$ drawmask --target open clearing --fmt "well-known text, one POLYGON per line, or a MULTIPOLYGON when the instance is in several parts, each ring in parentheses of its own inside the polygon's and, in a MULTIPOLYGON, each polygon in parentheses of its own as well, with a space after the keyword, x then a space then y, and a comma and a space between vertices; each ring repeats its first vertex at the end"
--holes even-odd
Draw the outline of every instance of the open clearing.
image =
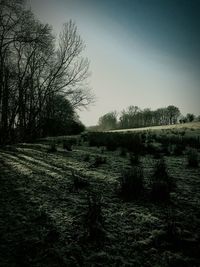
MULTIPOLYGON (((199 168, 188 168, 185 154, 179 156, 171 155, 165 157, 170 176, 176 181, 177 185, 175 192, 171 193, 171 201, 167 203, 154 203, 145 196, 137 200, 127 202, 120 198, 116 190, 122 170, 127 168, 130 164, 128 156, 121 157, 118 150, 113 152, 94 147, 89 147, 86 143, 75 146, 73 151, 65 151, 60 144, 55 153, 48 153, 49 143, 45 141, 32 144, 21 144, 14 146, 10 146, 0 150, 0 229, 1 233, 0 254, 0 266, 125 266, 174 266, 179 267, 188 266, 200 266, 199 246, 200 242, 200 179, 199 168), (102 226, 105 237, 103 241, 98 243, 88 238, 85 218, 89 208, 88 195, 101 196, 103 222, 102 226), (73 170, 89 182, 89 186, 78 189, 74 188, 73 170), (106 162, 95 168, 91 165, 98 154, 106 158, 106 162)), ((148 192, 149 178, 157 161, 152 155, 145 155, 140 158, 143 169, 146 189, 148 192)))

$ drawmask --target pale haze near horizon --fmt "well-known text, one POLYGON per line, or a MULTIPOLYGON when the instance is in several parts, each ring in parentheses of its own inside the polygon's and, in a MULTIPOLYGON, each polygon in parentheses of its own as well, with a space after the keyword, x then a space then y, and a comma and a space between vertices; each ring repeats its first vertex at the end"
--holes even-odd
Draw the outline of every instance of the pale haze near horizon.
POLYGON ((199 76, 194 74, 191 63, 179 58, 174 58, 174 55, 167 51, 163 51, 149 44, 138 32, 130 31, 113 18, 108 16, 97 6, 91 4, 87 0, 83 5, 83 1, 46 0, 42 1, 34 0, 29 0, 28 3, 32 10, 41 21, 52 25, 56 36, 61 29, 63 23, 71 19, 76 22, 79 32, 86 45, 84 56, 87 56, 90 61, 90 67, 91 75, 89 82, 97 101, 86 110, 79 111, 80 118, 83 123, 88 126, 97 124, 99 117, 108 112, 115 110, 119 112, 131 105, 135 105, 141 108, 149 108, 154 109, 167 106, 172 104, 178 106, 183 114, 190 112, 199 115, 200 113, 199 101, 200 97, 199 84, 199 76))

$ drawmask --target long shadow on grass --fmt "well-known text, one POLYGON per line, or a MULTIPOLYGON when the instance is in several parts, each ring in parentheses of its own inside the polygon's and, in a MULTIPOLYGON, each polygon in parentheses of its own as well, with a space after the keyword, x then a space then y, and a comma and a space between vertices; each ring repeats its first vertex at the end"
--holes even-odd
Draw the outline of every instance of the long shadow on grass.
POLYGON ((0 181, 0 199, 1 203, 0 210, 0 233, 1 237, 0 244, 0 266, 10 267, 13 266, 65 266, 61 256, 56 250, 56 247, 59 243, 59 233, 44 210, 41 210, 30 201, 25 194, 18 190, 17 185, 17 179, 23 179, 22 174, 17 174, 16 171, 9 166, 9 173, 7 170, 7 166, 1 166, 0 181))

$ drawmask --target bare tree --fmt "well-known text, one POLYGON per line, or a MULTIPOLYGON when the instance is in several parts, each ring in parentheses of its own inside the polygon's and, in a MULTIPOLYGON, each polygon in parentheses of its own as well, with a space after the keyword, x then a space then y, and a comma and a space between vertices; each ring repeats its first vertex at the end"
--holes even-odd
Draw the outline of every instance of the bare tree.
POLYGON ((91 92, 88 88, 87 80, 90 74, 89 71, 89 62, 87 58, 82 58, 81 54, 85 48, 85 46, 77 30, 75 23, 70 20, 69 22, 64 24, 62 32, 60 33, 59 42, 59 47, 56 53, 56 63, 53 70, 51 75, 50 84, 52 83, 55 90, 63 93, 72 103, 73 107, 85 107, 93 101, 93 96, 91 92))
POLYGON ((173 124, 177 123, 177 120, 180 115, 180 110, 175 106, 171 105, 167 107, 168 119, 169 124, 173 124))
MULTIPOLYGON (((116 122, 117 125, 116 128, 125 128, 123 129, 134 128, 151 126, 160 125, 164 125, 177 123, 177 120, 180 114, 180 112, 178 108, 172 105, 165 108, 159 108, 155 110, 151 110, 147 108, 143 110, 136 106, 130 106, 125 110, 122 111, 119 118, 119 121, 116 122)), ((102 124, 107 117, 107 114, 106 114, 100 118, 99 124, 102 124)))
POLYGON ((12 0, 6 1, 0 0, 0 104, 0 120, 1 142, 5 142, 5 138, 9 137, 13 131, 22 139, 34 132, 40 132, 41 122, 43 117, 43 113, 57 94, 61 95, 66 98, 74 109, 78 108, 87 107, 94 99, 92 93, 88 88, 89 66, 89 60, 81 56, 85 46, 78 32, 77 27, 71 20, 63 26, 57 44, 55 38, 52 34, 52 29, 49 25, 45 25, 36 20, 34 16, 31 12, 24 9, 24 2, 21 0, 16 1, 12 0))
POLYGON ((99 124, 98 122, 99 127, 101 130, 105 130, 116 129, 117 127, 117 112, 115 111, 111 112, 110 112, 106 114, 99 118, 99 124))

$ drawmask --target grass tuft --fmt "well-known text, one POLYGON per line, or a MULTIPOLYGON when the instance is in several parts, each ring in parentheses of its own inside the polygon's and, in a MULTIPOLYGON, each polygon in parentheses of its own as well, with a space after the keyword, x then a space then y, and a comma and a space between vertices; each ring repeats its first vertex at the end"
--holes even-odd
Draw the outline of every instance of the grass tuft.
POLYGON ((151 196, 153 200, 158 201, 162 201, 162 202, 171 200, 170 199, 170 193, 175 186, 175 183, 171 177, 169 176, 166 164, 163 158, 160 160, 159 160, 155 167, 154 172, 151 178, 151 196))
POLYGON ((94 162, 89 166, 93 168, 97 168, 101 165, 106 163, 106 157, 103 157, 99 155, 98 155, 94 158, 94 162))
POLYGON ((131 166, 135 166, 140 164, 140 156, 138 154, 130 153, 129 156, 129 158, 131 166))
POLYGON ((88 207, 85 218, 85 224, 89 241, 97 243, 103 243, 104 239, 105 239, 104 220, 104 218, 102 212, 102 198, 100 195, 96 195, 92 194, 93 195, 88 195, 88 207))
POLYGON ((50 146, 47 151, 48 153, 52 153, 57 152, 57 149, 55 141, 54 143, 53 141, 50 145, 50 146))
POLYGON ((194 149, 190 148, 187 153, 187 158, 188 166, 193 168, 197 168, 198 166, 198 153, 196 149, 194 149))
POLYGON ((88 187, 90 184, 88 180, 84 177, 77 173, 77 171, 75 174, 75 171, 72 171, 73 187, 74 191, 79 191, 77 190, 82 189, 88 187))
POLYGON ((133 167, 130 169, 124 170, 120 178, 120 195, 127 199, 132 199, 136 198, 140 196, 144 189, 144 185, 143 172, 142 168, 137 166, 138 167, 133 167))

